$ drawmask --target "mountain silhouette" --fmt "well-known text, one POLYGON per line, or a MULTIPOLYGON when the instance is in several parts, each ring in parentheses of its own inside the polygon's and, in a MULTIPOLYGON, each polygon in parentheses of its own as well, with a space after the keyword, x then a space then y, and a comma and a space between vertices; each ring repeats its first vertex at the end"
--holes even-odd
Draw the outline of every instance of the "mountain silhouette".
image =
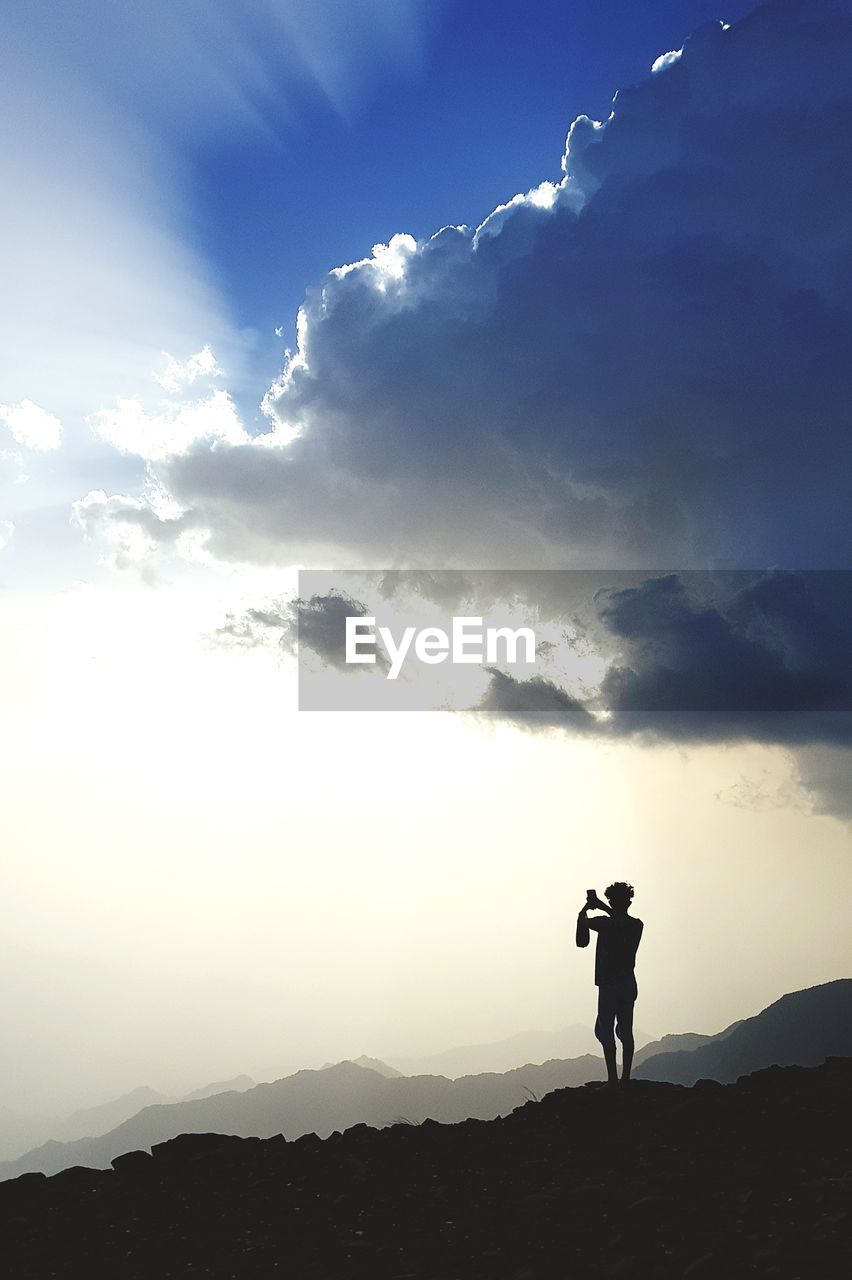
POLYGON ((146 1107, 156 1104, 169 1104, 212 1096, 218 1093, 232 1090, 243 1091, 254 1086, 255 1081, 247 1075, 240 1075, 232 1080, 208 1084, 186 1094, 176 1095, 163 1094, 147 1086, 140 1086, 118 1097, 90 1107, 79 1109, 66 1117, 19 1117, 6 1109, 0 1109, 1 1159, 14 1160, 37 1144, 58 1144, 103 1135, 137 1114, 146 1107))
MULTIPOLYGON (((386 1078, 393 1078, 402 1076, 404 1073, 398 1070, 379 1059, 362 1055, 357 1058, 351 1060, 355 1065, 374 1070, 379 1074, 386 1078)), ((324 1064, 323 1069, 328 1069, 339 1064, 329 1062, 324 1064)))
POLYGON ((214 1082, 196 1089, 177 1098, 170 1099, 170 1101, 188 1101, 210 1097, 221 1093, 234 1091, 243 1092, 256 1086, 256 1081, 244 1073, 230 1080, 214 1082))
POLYGON ((232 1080, 216 1082, 200 1087, 186 1094, 176 1095, 163 1094, 147 1086, 139 1087, 117 1098, 99 1105, 79 1110, 51 1127, 51 1136, 54 1140, 66 1142, 82 1138, 100 1136, 140 1112, 144 1107, 157 1104, 168 1104, 210 1097, 220 1093, 235 1090, 241 1092, 254 1086, 256 1082, 248 1075, 240 1075, 232 1080))
POLYGON ((118 1154, 137 1148, 148 1148, 182 1133, 214 1132, 244 1136, 270 1137, 283 1132, 291 1140, 311 1131, 322 1137, 361 1122, 380 1127, 402 1119, 414 1124, 430 1117, 447 1123, 472 1117, 488 1119, 505 1114, 532 1096, 539 1097, 553 1089, 604 1078, 603 1059, 591 1057, 531 1065, 503 1074, 491 1073, 452 1080, 440 1076, 388 1077, 348 1060, 319 1070, 307 1070, 242 1092, 230 1091, 206 1099, 149 1106, 105 1135, 66 1143, 50 1141, 15 1160, 0 1165, 0 1180, 35 1171, 52 1174, 79 1164, 105 1169, 118 1154))
POLYGON ((642 1049, 636 1052, 634 1059, 634 1065, 639 1064, 649 1058, 664 1053, 671 1053, 683 1051, 690 1051, 710 1042, 727 1036, 735 1027, 740 1025, 739 1021, 732 1024, 721 1032, 714 1034, 690 1033, 673 1033, 667 1034, 657 1040, 651 1041, 644 1045, 642 1049))
POLYGON ((756 1016, 740 1021, 698 1047, 674 1052, 660 1052, 646 1058, 635 1071, 636 1077, 689 1085, 704 1077, 727 1083, 768 1065, 818 1065, 828 1056, 852 1056, 852 979, 841 979, 783 996, 756 1016))
POLYGON ((101 1135, 142 1110, 145 1106, 173 1101, 174 1099, 148 1086, 140 1086, 116 1098, 94 1106, 79 1109, 66 1118, 56 1122, 51 1128, 51 1137, 60 1141, 72 1141, 76 1139, 101 1135))
MULTIPOLYGON (((748 1280, 827 1280, 847 1274, 850 1245, 849 1194, 852 1134, 839 1120, 852 1106, 852 1059, 832 1059, 819 1068, 769 1068, 726 1086, 708 1082, 691 1087, 639 1080, 613 1092, 602 1086, 560 1089, 489 1122, 397 1124, 379 1131, 359 1124, 324 1141, 309 1133, 295 1142, 192 1133, 115 1159, 113 1170, 70 1169, 50 1179, 34 1173, 0 1185, 4 1268, 16 1280, 84 1277, 88 1280, 176 1280, 199 1275, 221 1280, 269 1280, 278 1275, 307 1280, 593 1280, 748 1280)), ((350 1063, 325 1073, 362 1070, 350 1063)))

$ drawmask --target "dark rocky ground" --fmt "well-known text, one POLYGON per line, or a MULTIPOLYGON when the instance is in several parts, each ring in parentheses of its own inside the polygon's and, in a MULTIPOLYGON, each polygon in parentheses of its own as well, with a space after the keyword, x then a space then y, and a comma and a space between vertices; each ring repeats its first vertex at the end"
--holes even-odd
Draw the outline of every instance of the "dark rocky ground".
POLYGON ((34 1173, 0 1185, 3 1272, 16 1280, 38 1277, 134 1278, 223 1277, 305 1280, 552 1280, 634 1277, 644 1280, 735 1280, 739 1277, 832 1280, 852 1274, 852 1059, 831 1059, 818 1068, 770 1068, 726 1086, 703 1081, 690 1088, 641 1080, 614 1094, 597 1085, 557 1091, 498 1120, 353 1129, 322 1141, 310 1135, 293 1142, 192 1134, 115 1160, 115 1171, 68 1170, 49 1179, 34 1173))

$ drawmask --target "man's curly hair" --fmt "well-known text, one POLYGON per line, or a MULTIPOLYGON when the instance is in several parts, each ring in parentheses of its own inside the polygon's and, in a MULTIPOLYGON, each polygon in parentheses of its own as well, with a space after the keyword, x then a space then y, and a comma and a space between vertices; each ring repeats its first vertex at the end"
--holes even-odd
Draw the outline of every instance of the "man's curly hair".
POLYGON ((615 905, 629 907, 635 892, 633 886, 626 882, 621 881, 615 882, 608 886, 604 893, 605 897, 611 905, 615 905))

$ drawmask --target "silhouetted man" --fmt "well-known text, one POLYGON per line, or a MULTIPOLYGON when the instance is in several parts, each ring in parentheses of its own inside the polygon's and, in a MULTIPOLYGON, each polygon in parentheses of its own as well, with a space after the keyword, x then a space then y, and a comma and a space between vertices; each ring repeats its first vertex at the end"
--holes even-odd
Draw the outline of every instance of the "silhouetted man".
POLYGON ((634 894, 634 888, 625 882, 614 882, 604 892, 609 905, 590 892, 577 920, 576 941, 577 947, 586 947, 590 940, 590 929, 597 933, 595 965, 595 982, 598 987, 598 1008, 595 1033, 603 1048, 610 1086, 618 1083, 615 1035, 621 1040, 623 1057, 622 1082, 626 1083, 630 1077, 634 1049, 633 1028, 633 1010, 638 991, 634 971, 635 959, 643 929, 643 921, 628 914, 634 894), (608 914, 588 918, 588 910, 600 910, 608 914))

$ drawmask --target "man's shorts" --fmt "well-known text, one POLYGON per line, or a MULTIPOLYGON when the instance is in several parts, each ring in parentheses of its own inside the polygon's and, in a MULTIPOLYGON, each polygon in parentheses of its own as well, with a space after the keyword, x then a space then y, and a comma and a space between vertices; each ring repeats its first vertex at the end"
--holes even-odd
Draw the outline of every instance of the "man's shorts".
POLYGON ((633 1011, 638 992, 635 976, 617 983, 601 984, 598 989, 598 1012, 595 1028, 595 1035, 602 1044, 614 1044, 613 1025, 620 1040, 633 1038, 633 1011))

